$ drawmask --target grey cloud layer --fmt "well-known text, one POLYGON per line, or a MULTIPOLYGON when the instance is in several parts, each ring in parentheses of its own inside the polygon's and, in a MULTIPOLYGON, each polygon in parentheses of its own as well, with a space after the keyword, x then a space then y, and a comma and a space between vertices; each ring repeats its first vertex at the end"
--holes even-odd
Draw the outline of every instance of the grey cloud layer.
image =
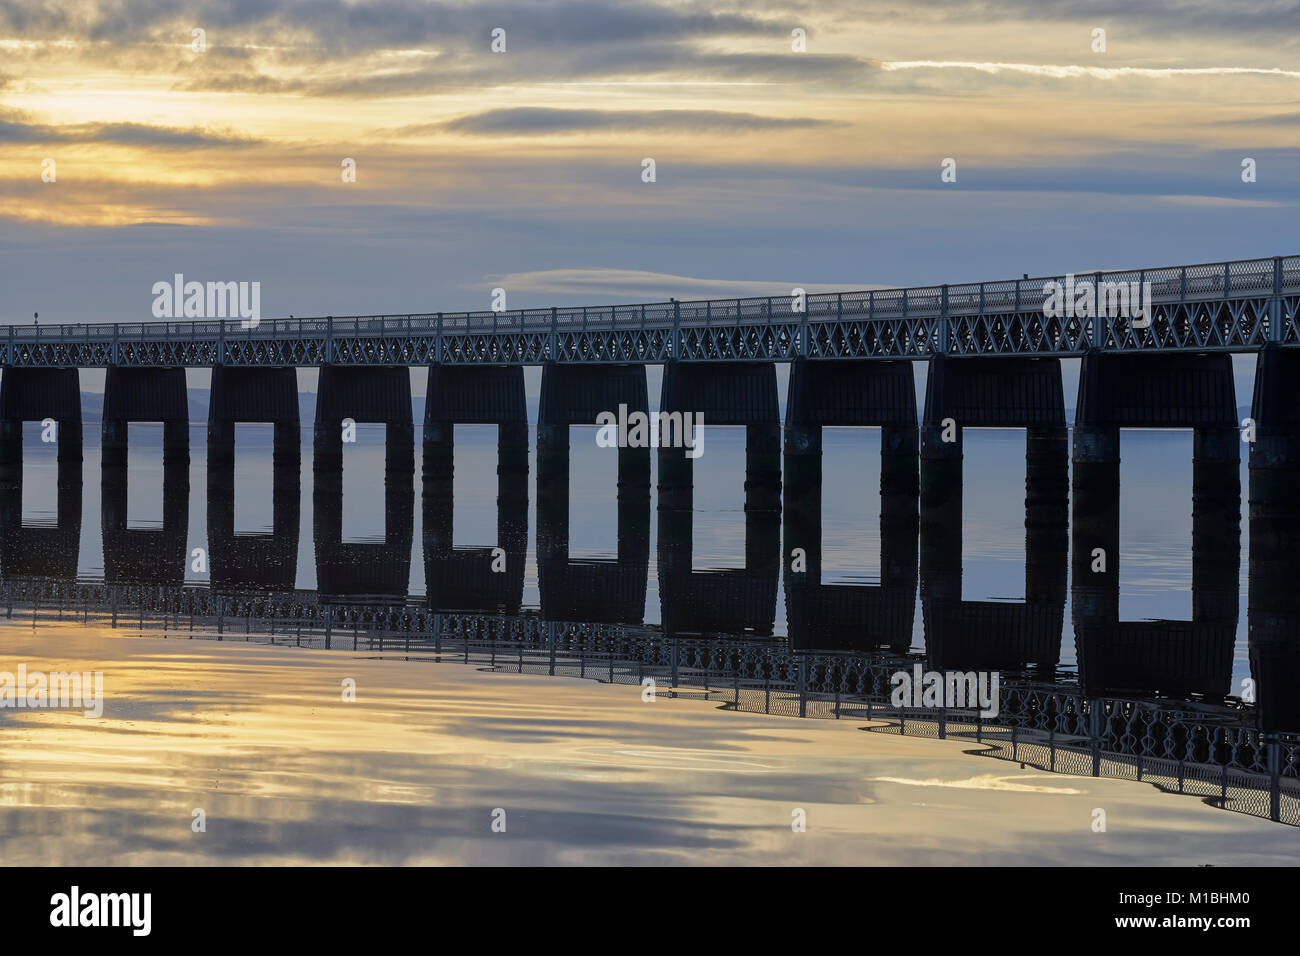
POLYGON ((620 131, 659 130, 701 132, 718 131, 751 131, 835 125, 826 121, 809 118, 770 117, 749 113, 703 110, 614 111, 575 109, 534 108, 495 109, 461 117, 446 123, 422 127, 407 127, 405 132, 412 133, 442 130, 479 135, 541 135, 595 131, 620 131))
POLYGON ((213 43, 220 42, 222 31, 265 44, 296 39, 317 48, 324 55, 389 48, 413 48, 450 39, 482 38, 485 44, 491 29, 499 26, 520 37, 546 45, 695 38, 761 33, 771 29, 766 21, 747 12, 717 10, 717 4, 671 4, 647 2, 615 5, 599 0, 526 0, 467 4, 408 0, 350 3, 339 0, 282 0, 262 3, 242 2, 194 3, 171 0, 143 0, 119 3, 76 0, 0 0, 0 29, 31 39, 139 40, 142 36, 189 41, 189 28, 202 25, 213 43))
POLYGON ((176 88, 188 91, 251 92, 364 97, 422 95, 514 83, 629 77, 670 77, 709 81, 848 84, 861 81, 869 71, 866 61, 851 55, 792 54, 789 48, 792 10, 746 4, 723 10, 710 3, 643 2, 616 4, 601 0, 527 0, 465 4, 410 0, 346 3, 341 0, 283 0, 267 3, 184 3, 173 0, 142 0, 119 4, 89 0, 0 0, 0 35, 31 41, 76 41, 81 46, 8 51, 15 64, 60 58, 119 69, 180 75, 176 88), (196 25, 206 30, 207 52, 198 56, 185 49, 196 25), (499 26, 507 31, 507 55, 490 53, 491 31, 499 26), (720 52, 718 41, 740 38, 755 48, 745 52, 720 52), (413 58, 393 61, 385 52, 418 51, 413 58))
POLYGON ((17 144, 108 143, 117 145, 184 148, 215 147, 246 147, 256 145, 256 140, 228 134, 220 134, 198 129, 185 129, 133 123, 89 123, 55 126, 25 122, 21 115, 0 112, 0 143, 17 144))
POLYGON ((725 54, 702 50, 690 44, 657 44, 632 46, 572 47, 561 50, 518 50, 505 55, 492 55, 484 42, 482 52, 445 52, 414 68, 395 71, 366 62, 350 68, 278 78, 246 68, 223 70, 219 62, 199 64, 177 87, 189 91, 281 93, 325 97, 392 97, 443 94, 488 87, 571 81, 595 81, 626 78, 663 79, 709 82, 749 82, 783 84, 834 84, 839 88, 859 84, 879 75, 866 60, 845 55, 725 54))

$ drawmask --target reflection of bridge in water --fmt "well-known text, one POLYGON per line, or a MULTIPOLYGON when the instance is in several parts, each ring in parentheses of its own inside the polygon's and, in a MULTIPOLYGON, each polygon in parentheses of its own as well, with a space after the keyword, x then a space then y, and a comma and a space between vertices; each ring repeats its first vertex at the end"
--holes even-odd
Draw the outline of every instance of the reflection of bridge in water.
POLYGON ((975 753, 1065 773, 1135 779, 1172 792, 1199 796, 1214 805, 1300 827, 1300 735, 1261 732, 1248 707, 1117 697, 1089 691, 1075 682, 1046 683, 1028 676, 1001 679, 999 716, 986 720, 970 709, 896 708, 890 703, 891 675, 925 658, 874 647, 810 650, 789 639, 674 635, 648 625, 547 620, 532 612, 508 615, 440 612, 419 604, 343 603, 305 591, 224 593, 197 586, 126 586, 47 579, 17 579, 0 584, 0 597, 11 620, 69 621, 224 640, 247 640, 441 662, 456 662, 511 672, 582 678, 641 686, 653 680, 660 695, 719 702, 731 708, 774 715, 872 721, 871 731, 969 741, 975 753))

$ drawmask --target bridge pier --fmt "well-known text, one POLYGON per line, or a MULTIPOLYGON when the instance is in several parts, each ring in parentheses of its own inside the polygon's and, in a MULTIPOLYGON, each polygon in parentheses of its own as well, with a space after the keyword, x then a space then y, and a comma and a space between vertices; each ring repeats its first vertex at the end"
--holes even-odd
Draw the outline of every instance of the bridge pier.
MULTIPOLYGON (((537 438, 538 495, 568 494, 570 446, 569 427, 573 424, 594 425, 602 411, 619 416, 620 406, 625 406, 628 413, 648 414, 648 396, 645 367, 641 365, 562 365, 548 363, 543 366, 537 438)), ((618 497, 649 497, 651 451, 648 444, 643 448, 618 447, 618 497)))
POLYGON ((498 501, 514 498, 527 500, 528 453, 528 420, 522 367, 431 365, 429 372, 423 431, 423 480, 427 492, 431 485, 450 495, 454 463, 454 428, 456 424, 494 424, 498 426, 498 501))
POLYGON ((1068 476, 1067 436, 1059 360, 1047 358, 952 358, 938 354, 930 359, 921 443, 920 514, 920 585, 928 665, 936 670, 1032 667, 1038 676, 1049 680, 1059 662, 1068 569, 1068 476), (1025 428, 1026 432, 1025 526, 1026 532, 1025 602, 962 600, 962 477, 963 439, 965 427, 1025 428))
POLYGON ((106 371, 101 452, 101 466, 106 469, 124 469, 127 464, 128 442, 128 423, 133 422, 163 422, 163 459, 164 469, 174 466, 181 467, 185 474, 184 485, 188 490, 189 438, 189 421, 185 369, 178 367, 149 368, 110 366, 106 371))
MULTIPOLYGON (((781 429, 774 363, 728 362, 670 362, 664 365, 659 413, 703 415, 705 425, 746 425, 746 460, 745 511, 779 511, 781 498, 781 429)), ((693 459, 687 457, 685 447, 658 448, 658 509, 690 511, 693 500, 693 459)))
POLYGON ((1275 545, 1300 540, 1300 496, 1295 493, 1300 484, 1300 389, 1295 385, 1300 379, 1300 350, 1271 344, 1260 351, 1257 360, 1251 416, 1255 424, 1255 440, 1249 445, 1249 511, 1252 521, 1250 537, 1252 548, 1263 539, 1256 535, 1271 536, 1275 545))
POLYGON ((296 369, 289 367, 263 368, 218 365, 213 367, 212 373, 207 440, 209 482, 233 480, 236 423, 271 423, 274 428, 273 469, 277 481, 298 482, 301 462, 300 418, 296 369))
POLYGON ((1093 351, 1084 356, 1081 368, 1073 452, 1076 524, 1089 522, 1094 512, 1104 516, 1119 495, 1120 428, 1126 427, 1147 428, 1192 428, 1194 432, 1193 497, 1202 514, 1213 508, 1225 509, 1223 518, 1240 521, 1240 435, 1237 424, 1231 357, 1225 354, 1188 354, 1148 355, 1110 354, 1093 351))
POLYGON ((1026 524, 1062 525, 1066 522, 1068 480, 1067 437, 1059 359, 1051 358, 953 358, 937 354, 930 359, 921 443, 921 520, 924 526, 927 509, 943 508, 949 495, 961 492, 963 437, 965 427, 1025 428, 1026 432, 1026 524))
POLYGON ((1228 692, 1237 619, 1240 554, 1240 508, 1239 445, 1231 357, 1225 354, 1119 355, 1095 352, 1085 355, 1081 369, 1074 441, 1072 603, 1081 683, 1089 694, 1132 692, 1195 693, 1218 699, 1228 692), (1121 427, 1191 427, 1194 431, 1192 526, 1193 612, 1191 621, 1119 621, 1119 472, 1121 427))
POLYGON ((789 637, 796 647, 850 649, 887 647, 903 653, 910 647, 917 585, 918 429, 912 363, 845 360, 809 360, 800 358, 791 363, 784 435, 784 577, 789 637), (879 426, 881 430, 881 573, 879 586, 827 585, 821 584, 822 518, 822 428, 826 426, 879 426), (797 563, 795 549, 803 555, 797 563))
POLYGON ((1248 641, 1251 673, 1254 680, 1258 726, 1264 732, 1292 731, 1300 725, 1300 695, 1293 693, 1300 679, 1300 590, 1295 585, 1300 576, 1300 489, 1300 393, 1295 383, 1300 380, 1300 350, 1268 344, 1258 355, 1251 416, 1257 433, 1249 451, 1249 552, 1248 641))
POLYGON ((786 511, 796 507, 811 494, 819 497, 822 481, 822 427, 827 426, 879 426, 881 430, 881 492, 894 508, 882 510, 882 517, 916 525, 918 482, 918 432, 912 363, 841 360, 812 361, 800 358, 791 363, 784 439, 784 495, 786 511))
POLYGON ((313 445, 313 473, 318 476, 341 475, 343 467, 344 419, 350 419, 356 423, 382 423, 386 425, 386 471, 401 476, 414 469, 414 436, 409 369, 405 367, 383 367, 324 365, 320 367, 313 445))
POLYGON ((82 416, 78 369, 22 367, 5 367, 0 378, 0 488, 20 488, 22 478, 23 422, 53 419, 56 423, 60 481, 81 481, 80 468, 72 469, 63 466, 82 463, 82 416))

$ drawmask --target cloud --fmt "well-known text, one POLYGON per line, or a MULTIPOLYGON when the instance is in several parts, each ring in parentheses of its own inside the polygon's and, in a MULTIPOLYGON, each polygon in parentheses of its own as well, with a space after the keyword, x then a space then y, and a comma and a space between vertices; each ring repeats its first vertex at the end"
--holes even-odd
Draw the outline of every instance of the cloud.
POLYGON ((765 281, 761 280, 699 278, 641 270, 608 268, 571 268, 523 272, 485 278, 513 292, 600 296, 612 299, 640 298, 655 301, 688 298, 744 297, 757 295, 790 296, 794 287, 804 287, 807 293, 849 291, 887 287, 860 283, 840 284, 765 281))
POLYGON ((629 132, 656 130, 680 132, 737 132, 802 128, 838 125, 824 120, 796 117, 772 117, 749 113, 708 110, 685 110, 617 111, 526 107, 491 110, 464 116, 442 124, 408 127, 397 132, 417 134, 443 130, 474 135, 549 135, 600 131, 629 132))
POLYGON ((548 3, 514 0, 500 0, 471 4, 409 0, 352 3, 347 0, 274 0, 270 2, 213 4, 197 11, 186 0, 155 0, 138 3, 86 3, 81 0, 37 0, 31 4, 0 2, 0 30, 32 40, 75 39, 112 42, 170 38, 188 43, 192 26, 203 25, 211 47, 248 42, 267 48, 281 45, 312 49, 321 59, 380 49, 410 49, 423 46, 458 45, 467 40, 480 41, 486 56, 491 29, 506 28, 512 47, 562 47, 598 43, 752 35, 769 32, 773 27, 764 19, 739 10, 715 11, 706 4, 648 3, 613 5, 601 0, 554 0, 548 3))
POLYGON ((243 147, 255 145, 258 141, 229 133, 219 134, 197 128, 185 129, 134 123, 85 123, 58 126, 25 122, 23 117, 12 113, 7 116, 0 113, 0 143, 13 144, 102 143, 128 146, 188 148, 213 147, 243 147))
POLYGON ((415 59, 419 65, 395 70, 388 58, 352 60, 345 69, 321 70, 318 62, 295 62, 275 76, 259 68, 222 69, 214 63, 195 65, 195 72, 176 82, 175 89, 190 92, 280 93, 324 97, 389 97, 442 95, 487 88, 632 81, 651 83, 665 80, 698 85, 765 84, 832 84, 837 89, 861 84, 876 74, 866 59, 845 55, 722 53, 701 49, 691 43, 576 45, 563 48, 527 48, 497 56, 445 50, 415 59))
POLYGON ((1209 121, 1209 125, 1220 126, 1272 126, 1295 127, 1300 126, 1300 112, 1289 112, 1276 114, 1228 119, 1216 119, 1209 121))
POLYGON ((1300 72, 1275 68, 1237 67, 1155 68, 1035 64, 1007 62, 959 61, 918 60, 914 61, 880 61, 877 65, 885 72, 908 70, 967 70, 990 74, 1015 73, 1058 79, 1091 78, 1106 80, 1129 78, 1167 79, 1184 76, 1219 76, 1242 75, 1276 76, 1292 79, 1300 78, 1300 72))

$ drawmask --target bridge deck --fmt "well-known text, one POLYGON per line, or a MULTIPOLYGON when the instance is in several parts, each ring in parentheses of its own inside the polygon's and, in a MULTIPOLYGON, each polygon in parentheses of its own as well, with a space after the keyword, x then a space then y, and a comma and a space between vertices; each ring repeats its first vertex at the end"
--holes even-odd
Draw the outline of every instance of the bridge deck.
POLYGON ((924 358, 932 354, 1077 356, 1093 348, 1111 351, 1255 351, 1269 342, 1300 345, 1300 256, 1076 275, 1074 283, 1149 283, 1154 314, 1148 327, 1138 329, 1127 316, 1048 318, 1044 313, 1047 283, 1066 283, 1068 276, 808 295, 804 311, 796 311, 793 295, 508 311, 266 319, 247 329, 239 319, 44 326, 12 324, 0 339, 0 367, 180 366, 244 365, 255 366, 506 364, 788 360, 794 358, 924 358))

